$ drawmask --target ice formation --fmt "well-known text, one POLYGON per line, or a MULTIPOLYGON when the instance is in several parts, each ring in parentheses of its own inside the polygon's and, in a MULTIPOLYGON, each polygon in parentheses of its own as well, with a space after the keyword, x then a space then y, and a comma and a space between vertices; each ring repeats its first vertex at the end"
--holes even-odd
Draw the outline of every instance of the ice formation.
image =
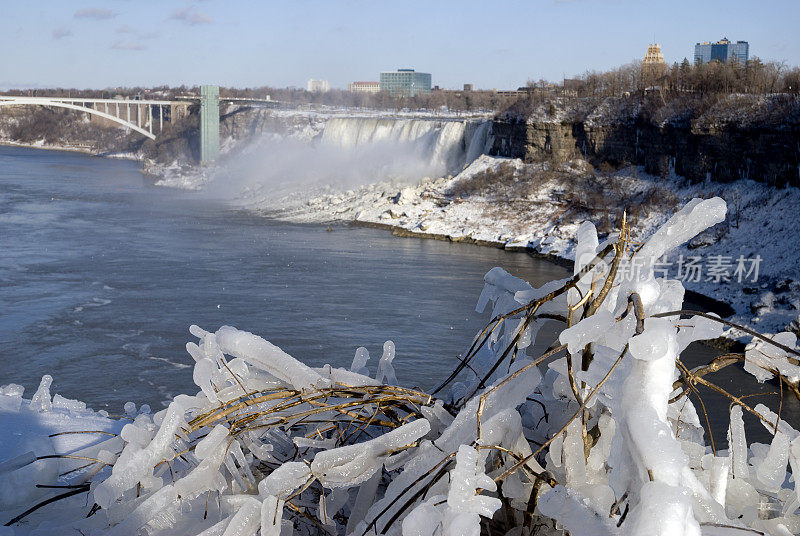
POLYGON ((490 121, 482 121, 438 120, 363 118, 330 118, 326 124, 321 136, 321 143, 346 150, 351 150, 368 145, 377 146, 384 145, 396 151, 406 146, 416 154, 422 155, 434 175, 457 171, 474 160, 486 151, 489 138, 490 121))
MULTIPOLYGON (((626 252, 624 231, 601 244, 591 223, 580 226, 573 277, 535 288, 496 267, 487 274, 477 309, 491 309, 492 321, 477 337, 450 377, 432 394, 397 386, 394 343, 387 341, 371 378, 366 348, 357 349, 350 368, 309 367, 259 336, 226 326, 212 333, 193 325, 189 331, 199 340, 186 346, 196 363, 192 376, 199 390, 193 395, 179 395, 161 412, 126 403, 124 419, 112 419, 50 392, 53 380, 47 375, 29 401, 17 385, 0 386, 0 418, 17 432, 0 437, 0 510, 9 520, 64 490, 37 486, 69 486, 72 495, 38 509, 0 534, 42 534, 59 533, 233 536, 279 536, 321 533, 356 535, 440 536, 552 534, 561 528, 573 535, 736 535, 751 531, 779 535, 800 533, 800 493, 794 477, 800 469, 800 433, 767 407, 732 404, 727 450, 714 451, 705 443, 699 417, 680 380, 686 376, 675 360, 691 341, 720 336, 720 324, 705 316, 679 317, 684 292, 680 283, 655 277, 652 265, 659 256, 725 218, 723 200, 692 200, 635 253, 646 268, 625 281, 611 278, 613 256, 626 252), (554 319, 567 323, 546 355, 532 352, 543 322, 554 319), (748 444, 743 412, 754 412, 774 438, 769 445, 748 444)), ((745 354, 745 368, 763 382, 778 373, 785 379, 797 377, 797 340, 788 333, 754 341, 745 354)))

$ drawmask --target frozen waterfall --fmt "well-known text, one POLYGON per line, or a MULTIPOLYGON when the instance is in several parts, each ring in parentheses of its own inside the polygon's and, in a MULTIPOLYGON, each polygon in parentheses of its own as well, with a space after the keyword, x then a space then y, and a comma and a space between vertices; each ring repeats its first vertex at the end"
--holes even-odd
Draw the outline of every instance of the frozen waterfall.
POLYGON ((435 178, 457 173, 489 149, 491 142, 491 119, 472 119, 347 117, 335 116, 314 123, 316 135, 309 137, 307 131, 267 134, 235 155, 216 173, 222 180, 213 180, 205 187, 206 195, 218 198, 245 200, 264 205, 267 199, 279 199, 285 196, 328 188, 344 190, 372 183, 395 181, 414 183, 426 177, 435 178))
POLYGON ((490 140, 491 120, 396 119, 392 118, 331 118, 327 122, 320 137, 320 143, 326 146, 339 148, 354 152, 372 147, 382 146, 395 148, 400 152, 414 154, 425 163, 426 171, 432 175, 458 172, 466 165, 487 151, 490 140))

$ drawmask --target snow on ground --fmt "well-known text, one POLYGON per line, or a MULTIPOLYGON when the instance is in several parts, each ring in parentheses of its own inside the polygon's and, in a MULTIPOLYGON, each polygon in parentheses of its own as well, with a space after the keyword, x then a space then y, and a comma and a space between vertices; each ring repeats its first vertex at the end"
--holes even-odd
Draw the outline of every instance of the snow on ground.
MULTIPOLYGON (((522 248, 571 260, 574 256, 574 237, 580 223, 591 214, 591 210, 577 209, 564 199, 564 184, 557 180, 545 182, 526 197, 509 203, 481 195, 460 198, 450 193, 453 187, 487 170, 505 164, 521 169, 526 165, 519 161, 483 155, 453 178, 425 179, 418 184, 405 184, 401 181, 388 181, 342 192, 295 195, 273 200, 261 192, 248 192, 237 199, 242 205, 268 216, 299 222, 356 222, 391 226, 421 237, 446 237, 455 241, 474 241, 512 249, 522 248)), ((686 288, 730 304, 737 311, 733 320, 765 332, 775 332, 797 323, 800 304, 800 243, 789 238, 797 234, 796 206, 800 206, 800 190, 794 188, 776 189, 747 179, 728 184, 710 183, 691 184, 676 176, 668 177, 667 182, 629 167, 617 173, 614 179, 619 188, 632 192, 641 192, 664 187, 675 194, 679 206, 694 197, 720 196, 729 202, 730 208, 727 220, 678 250, 661 265, 670 276, 681 280, 686 288)), ((676 205, 656 203, 645 207, 632 229, 634 239, 647 237, 672 214, 676 205)), ((572 171, 578 175, 580 165, 572 171)))
MULTIPOLYGON (((30 506, 65 491, 56 487, 64 485, 63 476, 80 474, 89 459, 97 459, 102 450, 111 451, 120 446, 112 443, 126 421, 110 418, 106 411, 94 412, 81 402, 50 394, 51 376, 44 376, 37 392, 29 399, 23 398, 23 387, 13 384, 0 387, 0 510, 4 515, 3 523, 27 510, 30 506), (55 457, 56 453, 71 457, 55 457), (43 487, 34 487, 33 482, 43 487)), ((36 524, 46 522, 54 513, 82 506, 86 499, 72 499, 58 504, 43 515, 39 512, 28 519, 36 524)))

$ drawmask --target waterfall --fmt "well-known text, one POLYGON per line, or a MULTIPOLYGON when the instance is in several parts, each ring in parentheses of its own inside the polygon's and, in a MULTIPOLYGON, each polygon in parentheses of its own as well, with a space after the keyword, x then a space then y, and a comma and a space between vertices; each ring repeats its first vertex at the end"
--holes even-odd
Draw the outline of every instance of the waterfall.
POLYGON ((490 140, 491 120, 453 120, 374 118, 331 118, 326 123, 320 137, 320 143, 325 146, 340 148, 350 152, 382 146, 404 154, 412 153, 424 162, 427 173, 431 175, 456 173, 486 151, 490 140))
POLYGON ((266 135, 228 161, 224 169, 224 180, 214 180, 205 188, 208 195, 224 198, 279 198, 283 195, 312 191, 319 188, 349 189, 367 184, 391 180, 413 183, 427 177, 434 178, 457 174, 491 147, 491 119, 463 120, 428 118, 331 117, 315 123, 313 142, 304 128, 285 134, 266 135))

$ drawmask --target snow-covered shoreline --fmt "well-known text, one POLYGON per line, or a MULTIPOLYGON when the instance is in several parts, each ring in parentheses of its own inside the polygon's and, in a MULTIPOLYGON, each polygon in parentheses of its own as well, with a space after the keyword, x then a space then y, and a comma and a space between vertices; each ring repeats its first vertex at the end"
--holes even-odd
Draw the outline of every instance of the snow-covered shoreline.
POLYGON ((76 145, 62 144, 57 145, 47 144, 42 140, 32 143, 28 143, 20 142, 8 139, 0 139, 0 146, 16 147, 45 150, 78 153, 105 158, 110 158, 137 161, 143 160, 139 155, 129 152, 117 153, 111 153, 98 151, 89 147, 76 145))
MULTIPOLYGON (((452 194, 454 187, 482 172, 505 164, 521 168, 525 166, 520 160, 497 158, 484 155, 454 177, 422 180, 419 184, 380 182, 341 192, 328 192, 317 195, 290 195, 275 200, 258 188, 246 192, 236 200, 237 204, 268 217, 300 223, 345 223, 386 228, 399 236, 437 239, 471 243, 514 251, 525 251, 566 262, 574 261, 576 230, 585 217, 598 216, 584 210, 573 211, 563 196, 564 184, 544 182, 534 194, 508 204, 486 196, 459 197, 452 194)), ((666 180, 646 175, 638 167, 620 170, 614 177, 621 188, 646 191, 655 187, 663 188, 675 195, 678 205, 694 197, 718 195, 728 200, 732 210, 728 222, 705 233, 688 245, 679 248, 667 267, 669 276, 675 278, 680 267, 687 277, 682 281, 687 290, 717 302, 729 304, 735 312, 732 320, 757 330, 773 333, 790 327, 796 329, 800 302, 800 245, 783 240, 797 231, 793 207, 800 205, 800 191, 794 188, 776 189, 754 181, 742 180, 728 184, 710 183, 692 184, 674 175, 666 180), (700 257, 707 271, 722 257, 729 281, 724 281, 725 273, 700 273, 699 281, 694 281, 698 272, 688 272, 692 257, 700 257), (736 274, 737 260, 741 255, 746 269, 758 261, 758 276, 752 281, 754 275, 736 274), (760 237, 761 244, 753 244, 753 237, 760 237)), ((655 204, 646 208, 631 228, 635 238, 645 238, 670 217, 675 206, 655 204)))

